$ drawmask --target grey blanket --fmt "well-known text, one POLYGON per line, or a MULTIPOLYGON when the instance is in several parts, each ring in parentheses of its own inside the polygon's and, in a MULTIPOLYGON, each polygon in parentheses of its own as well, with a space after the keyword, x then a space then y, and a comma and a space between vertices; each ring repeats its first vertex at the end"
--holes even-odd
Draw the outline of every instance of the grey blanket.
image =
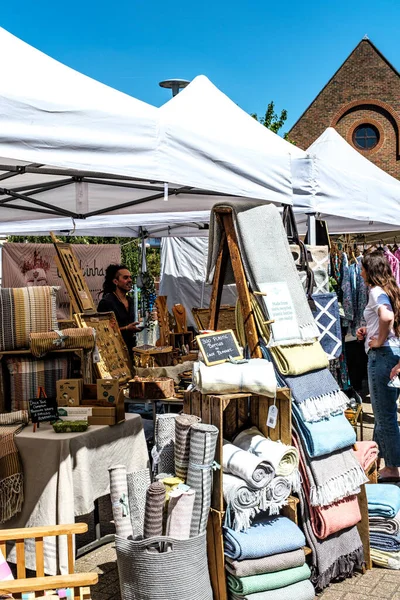
MULTIPOLYGON (((245 273, 252 291, 259 291, 264 283, 286 283, 288 287, 294 305, 294 309, 300 331, 300 339, 291 339, 286 342, 292 344, 315 340, 319 335, 319 331, 313 317, 288 244, 287 238, 278 209, 272 205, 244 201, 239 204, 222 203, 215 205, 211 214, 207 271, 207 281, 212 284, 222 231, 220 224, 216 217, 215 208, 223 206, 232 208, 232 214, 245 273)), ((233 283, 232 270, 228 268, 225 283, 233 283)), ((284 345, 286 340, 279 340, 280 345, 284 345)), ((264 313, 268 316, 264 303, 263 304, 264 313)))
POLYGON ((315 596, 314 588, 310 580, 306 580, 278 589, 239 596, 235 594, 230 595, 230 600, 314 600, 315 596))
POLYGON ((400 534, 400 510, 394 518, 380 517, 374 517, 370 516, 369 519, 370 532, 385 534, 396 536, 400 534))
POLYGON ((305 563, 305 555, 304 550, 301 548, 290 552, 276 554, 256 559, 242 560, 233 560, 226 556, 225 567, 228 572, 237 577, 243 577, 279 571, 301 566, 305 563))

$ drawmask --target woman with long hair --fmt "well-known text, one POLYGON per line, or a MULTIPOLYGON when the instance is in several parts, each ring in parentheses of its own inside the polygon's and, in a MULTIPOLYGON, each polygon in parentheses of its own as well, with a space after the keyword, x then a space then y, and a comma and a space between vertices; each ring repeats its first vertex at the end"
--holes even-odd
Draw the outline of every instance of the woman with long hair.
POLYGON ((394 370, 400 359, 400 290, 394 278, 388 261, 380 251, 374 251, 363 257, 361 274, 364 280, 369 287, 369 299, 364 314, 366 326, 357 329, 357 338, 364 341, 366 351, 368 355, 368 379, 371 402, 375 420, 374 435, 374 440, 378 443, 380 455, 385 460, 385 467, 379 471, 379 480, 389 482, 400 481, 400 433, 397 417, 397 401, 399 393, 398 388, 388 386, 394 370))

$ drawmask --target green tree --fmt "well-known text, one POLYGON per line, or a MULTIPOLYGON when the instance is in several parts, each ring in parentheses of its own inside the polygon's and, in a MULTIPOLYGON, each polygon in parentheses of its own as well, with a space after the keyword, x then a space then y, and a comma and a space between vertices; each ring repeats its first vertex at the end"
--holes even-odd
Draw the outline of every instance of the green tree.
MULTIPOLYGON (((286 109, 282 109, 279 116, 275 111, 275 104, 272 100, 268 105, 265 115, 259 118, 255 112, 251 116, 264 126, 272 131, 277 134, 281 129, 285 123, 287 119, 288 114, 286 109)), ((283 138, 288 141, 290 141, 287 133, 284 133, 283 138)))

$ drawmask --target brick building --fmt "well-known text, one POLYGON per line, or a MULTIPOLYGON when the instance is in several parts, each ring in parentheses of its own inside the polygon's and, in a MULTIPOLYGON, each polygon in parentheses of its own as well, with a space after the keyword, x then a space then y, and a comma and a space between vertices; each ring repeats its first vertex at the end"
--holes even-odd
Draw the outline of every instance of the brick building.
POLYGON ((334 127, 343 138, 367 158, 396 178, 400 178, 400 74, 387 60, 366 36, 357 46, 299 119, 289 132, 289 138, 304 150, 319 137, 328 126, 334 127))

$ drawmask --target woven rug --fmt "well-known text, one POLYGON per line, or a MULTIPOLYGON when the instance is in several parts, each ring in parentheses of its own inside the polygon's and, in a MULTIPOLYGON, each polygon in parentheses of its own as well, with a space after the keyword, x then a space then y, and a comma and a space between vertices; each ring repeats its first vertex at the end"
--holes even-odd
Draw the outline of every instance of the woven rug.
POLYGON ((127 539, 132 539, 132 528, 129 511, 126 465, 117 465, 109 468, 110 484, 110 493, 113 517, 117 536, 127 539))
POLYGON ((266 487, 275 476, 275 470, 270 462, 238 447, 228 442, 224 442, 223 449, 223 457, 222 464, 224 471, 241 478, 245 481, 250 488, 259 489, 266 487))
MULTIPOLYGON (((231 208, 241 256, 247 279, 250 283, 251 291, 261 291, 264 283, 286 283, 290 293, 298 326, 300 331, 300 338, 287 340, 290 344, 313 340, 318 337, 319 332, 312 316, 302 284, 291 253, 279 211, 274 205, 244 201, 237 204, 224 203, 215 205, 210 217, 209 251, 207 269, 207 282, 212 284, 220 243, 222 229, 215 211, 218 207, 227 206, 231 208)), ((231 266, 229 263, 225 283, 234 283, 231 266)), ((268 316, 264 305, 263 312, 268 316)), ((284 345, 285 340, 279 342, 284 345)))
POLYGON ((129 503, 130 515, 133 537, 133 539, 142 539, 144 531, 144 523, 146 499, 146 494, 151 482, 150 475, 150 470, 147 468, 131 473, 127 474, 128 499, 129 503))
POLYGON ((152 452, 153 460, 153 468, 156 473, 161 473, 174 474, 175 470, 175 422, 176 416, 175 414, 167 413, 168 414, 156 415, 155 432, 155 445, 152 452))
POLYGON ((186 491, 179 489, 175 489, 169 493, 168 512, 166 530, 166 535, 176 539, 182 540, 189 539, 195 498, 195 491, 191 489, 186 491))
POLYGON ((35 286, 23 288, 0 288, 0 351, 4 351, 25 348, 29 348, 29 333, 44 333, 57 329, 56 293, 59 288, 52 286, 35 286))
POLYGON ((219 432, 217 426, 199 423, 191 426, 190 441, 190 445, 189 464, 186 483, 196 491, 190 536, 195 537, 204 533, 206 529, 211 501, 212 483, 213 476, 212 471, 214 463, 216 445, 219 432))
POLYGON ((48 397, 56 397, 56 382, 60 379, 68 379, 71 375, 71 371, 72 361, 71 357, 59 357, 51 359, 40 360, 28 358, 13 357, 6 359, 6 363, 10 376, 11 410, 28 410, 28 400, 37 396, 38 388, 43 386, 48 397))
POLYGON ((235 594, 242 594, 247 595, 281 588, 302 581, 309 579, 311 574, 310 570, 307 564, 282 571, 239 578, 230 574, 227 577, 228 589, 235 594))
POLYGON ((228 557, 225 560, 225 568, 229 573, 238 577, 244 577, 261 574, 280 571, 296 567, 301 566, 305 563, 305 554, 303 549, 299 549, 288 552, 273 555, 256 559, 242 560, 243 561, 233 560, 228 557))
POLYGON ((88 351, 94 350, 95 344, 95 330, 92 328, 74 328, 63 330, 59 332, 51 331, 43 333, 30 333, 30 348, 33 355, 38 358, 42 357, 47 353, 55 349, 70 348, 82 349, 88 351))
POLYGON ((282 588, 251 594, 242 595, 230 594, 230 600, 314 600, 315 596, 314 588, 309 579, 282 588))
POLYGON ((163 525, 164 507, 166 495, 166 490, 164 485, 159 480, 151 484, 147 490, 144 523, 144 538, 150 538, 163 535, 163 525))
POLYGON ((175 470, 176 476, 184 480, 186 480, 189 461, 190 439, 190 429, 192 425, 201 421, 201 420, 198 416, 182 414, 176 416, 175 425, 175 448, 174 452, 175 470))
POLYGON ((21 511, 24 499, 23 480, 23 469, 18 450, 14 438, 19 432, 28 422, 28 413, 22 410, 10 413, 0 414, 0 524, 12 518, 16 514, 21 511))

